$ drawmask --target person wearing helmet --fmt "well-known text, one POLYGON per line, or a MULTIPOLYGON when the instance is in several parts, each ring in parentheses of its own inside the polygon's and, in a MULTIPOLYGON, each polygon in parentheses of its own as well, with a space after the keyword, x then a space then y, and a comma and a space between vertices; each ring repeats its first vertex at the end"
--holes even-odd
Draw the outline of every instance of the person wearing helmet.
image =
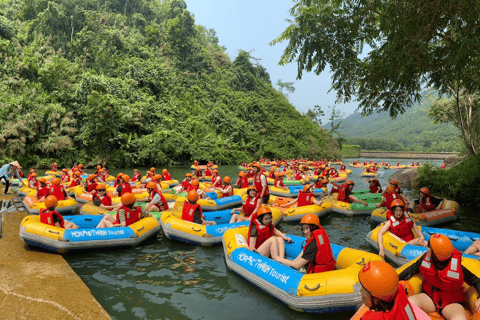
POLYGON ((134 169, 133 171, 132 182, 140 182, 141 180, 141 175, 138 169, 134 169))
POLYGON ((130 183, 130 178, 128 175, 124 174, 120 176, 120 184, 118 184, 114 192, 113 193, 114 196, 119 195, 121 196, 126 193, 132 193, 132 189, 130 183))
POLYGON ((320 224, 319 218, 314 214, 306 214, 302 218, 300 223, 304 234, 307 240, 302 252, 293 260, 284 259, 283 257, 275 260, 283 264, 291 267, 297 269, 301 268, 308 264, 307 274, 324 272, 335 270, 335 261, 331 247, 328 235, 325 230, 320 224))
POLYGON ((147 201, 148 202, 145 208, 145 211, 149 212, 154 211, 156 212, 168 210, 169 209, 168 204, 165 198, 160 190, 158 189, 157 184, 155 181, 151 181, 146 185, 149 196, 145 201, 147 201))
POLYGON ((61 181, 61 183, 67 183, 71 181, 70 174, 69 176, 68 171, 65 167, 63 170, 62 168, 62 175, 60 179, 61 181))
POLYGON ((299 190, 299 194, 297 198, 295 200, 291 201, 288 203, 281 205, 281 207, 301 207, 310 205, 314 204, 316 205, 320 205, 323 203, 320 201, 316 200, 316 199, 313 193, 314 191, 313 186, 314 188, 314 184, 311 184, 303 186, 303 190, 299 190))
MULTIPOLYGON (((394 268, 384 261, 372 261, 366 263, 363 268, 359 271, 359 281, 361 285, 360 291, 363 303, 369 310, 364 313, 360 319, 365 320, 372 320, 376 319, 387 320, 395 320, 399 319, 410 320, 415 320, 422 316, 428 318, 427 315, 413 305, 409 300, 404 289, 403 285, 399 282, 399 278, 394 268)), ((362 306, 359 312, 363 312, 362 306)))
POLYGON ((22 167, 20 166, 17 167, 17 172, 19 176, 19 177, 24 178, 24 173, 23 175, 22 167))
POLYGON ((50 190, 47 186, 47 181, 45 177, 41 177, 43 178, 38 179, 38 184, 36 194, 38 201, 44 201, 46 197, 47 197, 50 191, 50 190))
POLYGON ((404 202, 400 198, 392 201, 390 207, 392 208, 386 213, 387 220, 386 222, 378 233, 377 240, 379 247, 379 254, 383 259, 385 256, 383 242, 383 235, 389 231, 409 244, 423 246, 427 246, 427 243, 415 222, 406 210, 404 202), (416 233, 417 238, 414 237, 416 233))
POLYGON ((49 188, 49 195, 51 195, 55 196, 58 201, 64 200, 67 198, 67 194, 65 190, 65 188, 61 183, 60 179, 58 178, 53 178, 51 182, 51 184, 49 188))
POLYGON ((134 205, 136 201, 135 196, 131 193, 124 193, 121 197, 121 205, 117 212, 115 217, 111 215, 107 214, 103 218, 97 226, 97 228, 125 227, 126 227, 136 222, 149 215, 148 212, 143 214, 140 207, 134 205))
POLYGON ((83 185, 83 181, 81 177, 81 173, 77 171, 74 173, 73 174, 73 179, 69 187, 70 188, 77 186, 81 186, 83 185))
POLYGON ((400 187, 399 186, 399 182, 396 180, 391 180, 390 182, 390 186, 391 185, 395 188, 395 192, 400 195, 401 193, 402 195, 402 191, 400 187))
POLYGON ((212 176, 212 172, 211 167, 207 165, 206 169, 205 170, 204 174, 206 177, 210 177, 212 176))
POLYGON ((222 180, 217 169, 214 169, 212 172, 212 182, 211 186, 214 188, 218 188, 222 186, 222 180))
POLYGON ((191 183, 193 176, 191 173, 187 173, 185 174, 185 178, 181 183, 181 187, 177 190, 176 194, 186 191, 190 189, 191 189, 191 183))
POLYGON ((106 178, 104 174, 104 170, 101 168, 98 170, 97 171, 96 175, 97 183, 104 183, 106 182, 106 178))
POLYGON ((246 188, 249 186, 249 182, 245 172, 244 171, 240 171, 238 175, 238 178, 235 184, 236 187, 239 188, 246 188))
POLYGON ((31 178, 31 175, 34 173, 36 173, 36 170, 32 168, 27 176, 26 180, 27 178, 28 182, 31 178))
POLYGON ((233 186, 231 183, 231 181, 230 177, 226 176, 223 179, 223 183, 225 183, 221 186, 213 189, 218 190, 222 193, 222 197, 227 197, 232 196, 234 195, 233 186))
POLYGON ((270 198, 269 189, 267 179, 265 175, 261 173, 261 167, 258 163, 253 165, 254 178, 254 185, 259 195, 262 200, 262 203, 267 204, 270 198))
POLYGON ((382 197, 382 202, 375 205, 378 207, 385 207, 389 210, 391 210, 391 203, 395 200, 399 199, 402 200, 403 198, 395 191, 395 187, 392 185, 388 185, 385 191, 385 192, 382 197))
POLYGON ((0 181, 3 179, 5 182, 4 196, 5 195, 9 192, 8 191, 9 187, 12 176, 16 176, 20 181, 22 185, 25 185, 24 181, 23 183, 23 178, 19 176, 17 169, 20 165, 17 160, 12 162, 4 165, 0 168, 0 181))
POLYGON ((91 193, 93 194, 96 190, 97 183, 96 181, 96 177, 94 174, 90 174, 87 178, 85 183, 84 190, 87 193, 91 193))
POLYGON ((202 179, 203 178, 203 174, 201 169, 200 168, 196 168, 193 175, 198 179, 202 179))
POLYGON ((45 200, 45 204, 46 208, 41 208, 39 214, 41 224, 42 223, 53 226, 66 229, 77 229, 79 228, 74 222, 65 221, 62 215, 55 210, 58 204, 58 201, 56 197, 50 194, 45 200))
POLYGON ((369 188, 371 193, 382 193, 383 191, 379 181, 377 180, 379 179, 372 178, 370 179, 369 180, 369 188))
POLYGON ((361 203, 365 206, 369 206, 366 202, 359 199, 354 196, 353 197, 352 191, 354 186, 354 182, 351 180, 346 180, 345 183, 340 186, 337 197, 337 201, 339 201, 349 203, 356 202, 361 203))
POLYGON ((51 171, 56 172, 58 167, 57 163, 53 163, 51 170, 51 171))
POLYGON ((167 169, 163 169, 162 172, 163 180, 166 181, 172 180, 172 176, 170 174, 167 169))
POLYGON ((416 200, 414 200, 414 212, 416 213, 420 213, 440 209, 444 201, 444 199, 437 198, 431 195, 431 194, 428 188, 424 187, 423 186, 420 190, 420 198, 416 200))
POLYGON ((84 173, 83 169, 83 165, 82 164, 78 164, 77 169, 82 175, 84 173))
POLYGON ((96 169, 94 174, 97 175, 98 175, 98 174, 102 167, 101 165, 97 165, 96 169))
POLYGON ((119 172, 115 178, 114 183, 113 185, 115 189, 116 188, 118 184, 119 185, 122 181, 121 180, 121 176, 124 174, 120 172, 120 174, 119 172))
MULTIPOLYGON (((480 279, 462 264, 462 253, 453 247, 453 244, 447 236, 439 234, 434 234, 429 238, 427 252, 422 255, 417 261, 402 271, 399 275, 399 280, 408 280, 414 275, 420 273, 424 279, 422 283, 422 293, 410 296, 409 301, 417 306, 425 312, 432 312, 436 311, 442 315, 445 319, 467 319, 465 315, 465 310, 462 304, 465 300, 465 296, 463 288, 464 283, 474 287, 480 293, 480 279)), ((475 303, 476 312, 480 312, 480 299, 477 299, 475 303)))
POLYGON ((194 160, 193 165, 194 166, 198 166, 199 164, 197 160, 194 160))
POLYGON ((248 243, 249 249, 258 253, 266 257, 271 257, 274 259, 284 258, 285 250, 284 240, 290 242, 291 239, 274 227, 270 208, 263 206, 258 209, 257 213, 252 215, 249 226, 248 237, 248 243))
POLYGON ((115 209, 118 206, 114 206, 112 202, 112 198, 110 196, 106 191, 106 185, 102 184, 98 184, 96 187, 96 191, 93 193, 92 198, 93 204, 102 208, 109 210, 115 209))
MULTIPOLYGON (((156 188, 160 191, 164 190, 163 189, 161 183, 163 179, 163 176, 160 174, 155 174, 151 180, 150 182, 155 182, 157 187, 156 188)), ((146 186, 148 183, 144 185, 146 186)))
POLYGON ((186 221, 204 225, 216 225, 216 221, 205 221, 203 218, 203 212, 201 206, 197 202, 199 198, 198 193, 194 190, 188 191, 187 198, 183 204, 182 213, 182 219, 186 221))
POLYGON ((243 204, 240 208, 235 208, 231 210, 232 217, 229 223, 233 223, 246 221, 250 221, 252 215, 256 213, 261 206, 262 202, 255 187, 250 185, 247 189, 247 196, 243 204), (243 216, 240 214, 243 213, 243 216))
POLYGON ((346 170, 346 166, 343 164, 341 164, 340 169, 340 171, 345 172, 346 170))
POLYGON ((337 178, 339 177, 339 173, 338 172, 334 166, 331 166, 329 172, 329 177, 332 178, 337 178))
POLYGON ((37 177, 38 179, 38 174, 36 173, 32 173, 31 176, 30 180, 28 180, 28 187, 32 189, 34 189, 38 187, 38 182, 37 177))
POLYGON ((283 179, 285 175, 285 172, 281 171, 282 172, 277 172, 275 175, 274 186, 278 188, 281 188, 286 189, 284 183, 283 179))
POLYGON ((269 172, 269 176, 268 177, 272 179, 276 178, 275 177, 275 169, 272 167, 269 172))

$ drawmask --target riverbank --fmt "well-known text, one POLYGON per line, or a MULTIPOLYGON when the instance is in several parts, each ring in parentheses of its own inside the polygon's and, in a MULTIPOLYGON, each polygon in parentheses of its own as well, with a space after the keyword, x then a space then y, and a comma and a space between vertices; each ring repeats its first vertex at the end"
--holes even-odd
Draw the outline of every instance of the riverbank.
MULTIPOLYGON (((2 238, 0 238, 0 306, 2 319, 111 319, 108 314, 92 295, 90 290, 72 269, 62 256, 50 253, 27 250, 19 237, 19 226, 22 220, 27 214, 26 212, 16 212, 12 213, 5 213, 2 225, 2 238)), ((14 197, 1 195, 0 200, 6 200, 14 197)))

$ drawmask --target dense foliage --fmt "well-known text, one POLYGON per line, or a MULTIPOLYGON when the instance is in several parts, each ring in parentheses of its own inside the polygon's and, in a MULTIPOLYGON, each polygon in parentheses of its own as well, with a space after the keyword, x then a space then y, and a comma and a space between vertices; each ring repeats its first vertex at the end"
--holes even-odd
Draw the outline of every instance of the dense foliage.
POLYGON ((27 165, 42 165, 55 160, 61 165, 71 165, 75 160, 96 163, 102 160, 112 166, 191 163, 194 159, 230 163, 257 158, 338 156, 338 146, 329 134, 308 118, 297 112, 284 96, 273 88, 266 69, 254 61, 247 52, 240 52, 233 62, 226 54, 213 30, 197 25, 183 0, 117 0, 21 0, 0 2, 0 156, 1 160, 17 159, 27 165))
POLYGON ((438 193, 448 198, 453 199, 463 205, 480 210, 480 188, 479 179, 480 155, 478 154, 465 160, 460 164, 449 169, 443 170, 427 165, 420 169, 420 174, 416 182, 417 187, 427 186, 433 193, 438 193))

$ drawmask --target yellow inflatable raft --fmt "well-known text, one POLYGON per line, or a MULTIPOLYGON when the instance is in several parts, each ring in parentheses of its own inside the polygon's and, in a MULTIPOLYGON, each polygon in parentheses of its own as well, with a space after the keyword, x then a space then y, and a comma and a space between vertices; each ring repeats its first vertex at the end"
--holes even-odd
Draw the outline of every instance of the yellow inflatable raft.
POLYGON ((336 213, 345 215, 349 216, 360 215, 369 215, 377 208, 375 203, 368 203, 367 201, 368 206, 364 206, 363 204, 359 203, 348 203, 336 200, 336 196, 332 195, 324 198, 323 201, 324 204, 330 203, 332 211, 336 213))
MULTIPOLYGON (((45 201, 40 201, 34 196, 26 196, 23 201, 25 207, 30 214, 39 214, 40 210, 46 208, 45 201)), ((69 214, 77 209, 77 201, 69 196, 67 199, 58 201, 58 204, 55 210, 61 214, 69 214)))

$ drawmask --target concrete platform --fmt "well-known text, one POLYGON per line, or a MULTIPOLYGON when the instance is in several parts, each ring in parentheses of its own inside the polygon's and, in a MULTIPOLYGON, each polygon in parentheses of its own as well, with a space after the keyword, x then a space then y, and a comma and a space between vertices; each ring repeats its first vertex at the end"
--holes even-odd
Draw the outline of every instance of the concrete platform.
MULTIPOLYGON (((27 214, 26 212, 3 213, 2 234, 0 241, 0 319, 7 319, 96 319, 111 319, 108 314, 92 295, 89 289, 60 255, 26 249, 19 237, 19 226, 22 220, 27 214)), ((14 197, 1 194, 0 200, 6 200, 14 197)))

